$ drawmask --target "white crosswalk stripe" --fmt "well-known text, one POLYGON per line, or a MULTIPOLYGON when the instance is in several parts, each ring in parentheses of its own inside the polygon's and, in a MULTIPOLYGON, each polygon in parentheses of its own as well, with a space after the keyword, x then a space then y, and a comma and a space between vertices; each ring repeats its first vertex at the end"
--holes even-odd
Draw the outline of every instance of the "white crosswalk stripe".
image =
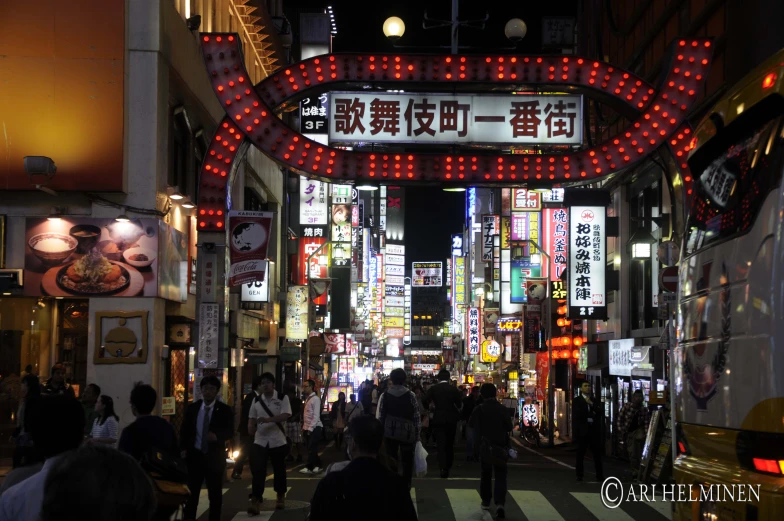
POLYGON ((570 494, 579 501, 600 521, 633 521, 633 518, 619 508, 611 509, 606 508, 602 502, 600 494, 596 493, 589 493, 573 492, 570 494))
POLYGON ((481 499, 477 490, 470 489, 445 489, 456 521, 491 521, 492 518, 489 512, 481 510, 481 499))
POLYGON ((511 490, 507 492, 514 500, 529 520, 544 521, 564 521, 563 517, 559 514, 553 506, 540 491, 529 491, 511 490))

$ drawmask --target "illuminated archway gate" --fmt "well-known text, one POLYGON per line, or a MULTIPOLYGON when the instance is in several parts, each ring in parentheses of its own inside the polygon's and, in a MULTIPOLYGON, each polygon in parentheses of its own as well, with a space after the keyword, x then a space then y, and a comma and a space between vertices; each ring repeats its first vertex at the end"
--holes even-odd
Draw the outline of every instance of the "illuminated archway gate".
MULTIPOLYGON (((551 184, 595 180, 632 165, 666 142, 677 159, 685 157, 692 136, 686 117, 705 79, 712 54, 711 40, 699 39, 677 42, 659 89, 635 75, 606 63, 572 56, 495 56, 336 54, 314 57, 278 71, 254 87, 249 81, 236 34, 213 33, 201 35, 204 60, 213 88, 227 114, 213 138, 200 175, 198 224, 200 231, 221 231, 227 209, 227 184, 234 161, 249 143, 288 168, 335 183, 378 182, 402 183, 439 182, 446 185, 551 184), (554 85, 588 89, 622 104, 638 115, 621 133, 591 148, 565 154, 513 155, 494 153, 466 153, 450 154, 361 152, 336 149, 311 140, 286 125, 274 113, 310 89, 352 81, 391 84, 441 83, 554 85)), ((692 180, 685 161, 680 161, 685 196, 692 194, 692 180)))

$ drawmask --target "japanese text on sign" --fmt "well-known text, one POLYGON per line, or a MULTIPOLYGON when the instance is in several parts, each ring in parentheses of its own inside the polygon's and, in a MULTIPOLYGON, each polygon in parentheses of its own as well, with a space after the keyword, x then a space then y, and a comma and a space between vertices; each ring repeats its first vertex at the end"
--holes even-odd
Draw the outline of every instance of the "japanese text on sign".
POLYGON ((483 235, 482 258, 482 262, 493 262, 493 255, 494 237, 500 234, 500 216, 496 215, 482 215, 482 231, 483 235))
POLYGON ((434 143, 449 142, 536 144, 580 144, 582 136, 582 96, 556 95, 514 96, 411 94, 334 93, 330 98, 329 136, 331 141, 353 142, 357 141, 434 143))
POLYGON ((546 209, 544 213, 544 243, 543 247, 550 252, 550 266, 549 271, 551 279, 559 279, 566 269, 567 264, 568 246, 568 214, 566 209, 546 209))
POLYGON ((326 225, 328 218, 327 184, 301 176, 300 177, 300 224, 304 226, 307 225, 326 225))
POLYGON ((571 206, 569 217, 570 232, 569 237, 569 314, 570 318, 604 318, 606 312, 605 287, 606 252, 605 247, 605 208, 596 206, 571 206))
POLYGON ((200 305, 199 322, 199 341, 198 366, 202 368, 214 368, 218 366, 219 336, 219 318, 220 316, 218 304, 203 304, 200 305))
POLYGON ((511 209, 514 211, 537 211, 541 210, 542 202, 542 196, 541 192, 522 188, 520 189, 513 189, 513 195, 511 203, 511 209))
POLYGON ((472 308, 474 307, 468 309, 468 336, 469 340, 468 345, 468 355, 478 355, 480 345, 479 343, 480 335, 479 312, 478 308, 472 308))

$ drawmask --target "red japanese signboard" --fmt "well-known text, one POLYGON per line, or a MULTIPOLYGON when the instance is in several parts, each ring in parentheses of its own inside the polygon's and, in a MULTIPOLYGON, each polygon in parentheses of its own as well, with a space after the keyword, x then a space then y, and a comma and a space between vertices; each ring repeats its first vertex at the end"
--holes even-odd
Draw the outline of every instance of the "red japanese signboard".
POLYGON ((574 145, 582 143, 582 97, 573 95, 460 95, 389 93, 382 94, 352 93, 334 93, 330 98, 329 141, 355 142, 360 141, 426 143, 496 143, 554 145, 574 145))
MULTIPOLYGON (((314 255, 310 262, 310 267, 308 267, 308 258, 319 249, 319 247, 327 242, 326 237, 300 237, 299 243, 298 283, 301 285, 308 285, 308 274, 311 279, 316 278, 327 278, 327 266, 319 264, 319 257, 328 253, 327 248, 322 248, 318 255, 314 255)), ((313 300, 316 305, 326 305, 327 301, 326 292, 313 300)))

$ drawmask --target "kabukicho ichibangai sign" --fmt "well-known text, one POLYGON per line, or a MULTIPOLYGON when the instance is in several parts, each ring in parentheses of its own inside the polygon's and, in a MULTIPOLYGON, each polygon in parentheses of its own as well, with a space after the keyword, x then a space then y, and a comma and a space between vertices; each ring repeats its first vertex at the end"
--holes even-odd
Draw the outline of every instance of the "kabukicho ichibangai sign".
POLYGON ((343 92, 330 95, 330 109, 329 138, 331 142, 348 142, 371 141, 379 143, 490 143, 554 145, 580 145, 582 140, 582 97, 574 95, 453 95, 422 93, 399 93, 373 94, 343 92))
POLYGON ((608 192, 588 190, 566 190, 566 203, 569 207, 569 230, 568 299, 569 303, 568 316, 573 319, 607 319, 606 303, 606 283, 605 279, 606 261, 606 208, 609 203, 608 192))
POLYGON ((267 258, 268 247, 273 216, 273 212, 232 211, 229 215, 230 261, 229 286, 238 286, 246 283, 264 280, 266 265, 263 261, 267 258))

